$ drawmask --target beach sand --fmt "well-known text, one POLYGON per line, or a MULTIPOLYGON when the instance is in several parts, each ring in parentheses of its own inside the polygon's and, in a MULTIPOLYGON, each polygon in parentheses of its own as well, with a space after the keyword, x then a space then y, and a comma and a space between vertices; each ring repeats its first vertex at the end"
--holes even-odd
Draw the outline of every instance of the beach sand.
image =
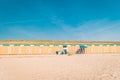
POLYGON ((73 55, 69 56, 65 55, 25 55, 9 55, 11 56, 5 55, 1 55, 0 58, 0 80, 120 80, 120 54, 82 54, 80 55, 73 55))

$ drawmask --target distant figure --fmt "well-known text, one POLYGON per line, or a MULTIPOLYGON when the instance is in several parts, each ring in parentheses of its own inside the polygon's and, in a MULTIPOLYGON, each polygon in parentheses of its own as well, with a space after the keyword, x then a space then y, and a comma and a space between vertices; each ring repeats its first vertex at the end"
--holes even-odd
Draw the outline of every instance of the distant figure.
POLYGON ((65 54, 69 53, 68 52, 68 50, 67 46, 63 46, 64 55, 65 54))
POLYGON ((61 54, 60 51, 56 51, 56 54, 59 55, 61 54))
POLYGON ((80 47, 80 53, 84 54, 85 52, 85 48, 88 48, 86 46, 82 45, 80 47))
POLYGON ((57 56, 59 53, 59 51, 56 51, 57 56))
POLYGON ((81 53, 81 49, 78 49, 76 52, 76 54, 80 54, 81 53))
POLYGON ((65 54, 64 49, 61 54, 65 54))

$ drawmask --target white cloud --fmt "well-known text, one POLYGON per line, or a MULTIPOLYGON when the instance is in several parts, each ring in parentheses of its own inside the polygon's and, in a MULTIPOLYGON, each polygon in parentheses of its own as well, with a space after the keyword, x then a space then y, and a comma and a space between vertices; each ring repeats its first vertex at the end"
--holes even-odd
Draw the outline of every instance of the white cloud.
POLYGON ((11 39, 32 39, 39 40, 37 39, 48 40, 77 40, 94 41, 120 41, 120 21, 111 21, 106 19, 100 20, 96 20, 88 21, 80 25, 76 26, 72 26, 68 24, 65 24, 63 20, 60 20, 56 18, 58 17, 54 17, 53 19, 52 17, 52 23, 56 24, 56 27, 54 27, 50 29, 49 25, 48 27, 47 25, 45 29, 40 28, 36 26, 28 26, 32 28, 30 29, 24 28, 25 26, 24 27, 16 26, 9 27, 7 31, 10 33, 10 34, 5 35, 7 34, 6 33, 2 34, 3 38, 6 39, 8 38, 11 39), (9 37, 7 36, 9 35, 9 37), (6 38, 5 37, 6 35, 6 38))
POLYGON ((65 40, 66 39, 73 40, 78 40, 93 41, 120 41, 120 21, 110 21, 106 19, 102 19, 104 20, 99 20, 89 21, 81 25, 74 27, 76 26, 67 25, 63 23, 61 23, 62 25, 61 24, 63 31, 64 34, 61 33, 61 35, 66 36, 65 40))

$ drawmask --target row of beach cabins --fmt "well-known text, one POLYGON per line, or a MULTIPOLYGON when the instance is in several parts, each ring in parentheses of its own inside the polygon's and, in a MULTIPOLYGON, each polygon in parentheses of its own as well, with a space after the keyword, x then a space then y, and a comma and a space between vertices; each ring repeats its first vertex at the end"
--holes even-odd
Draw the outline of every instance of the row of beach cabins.
POLYGON ((32 55, 30 54, 35 55, 45 55, 54 54, 52 55, 57 54, 57 55, 60 54, 95 54, 93 53, 98 54, 113 53, 120 53, 120 44, 0 44, 0 55, 32 55))

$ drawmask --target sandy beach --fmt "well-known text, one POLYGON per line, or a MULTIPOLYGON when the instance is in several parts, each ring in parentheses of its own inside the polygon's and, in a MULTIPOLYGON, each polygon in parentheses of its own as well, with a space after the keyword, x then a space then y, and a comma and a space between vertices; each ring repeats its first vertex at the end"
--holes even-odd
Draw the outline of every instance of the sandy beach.
POLYGON ((13 55, 7 56, 9 55, 1 55, 0 58, 0 80, 120 80, 120 54, 82 54, 80 55, 73 55, 69 56, 65 55, 25 55, 13 55))

